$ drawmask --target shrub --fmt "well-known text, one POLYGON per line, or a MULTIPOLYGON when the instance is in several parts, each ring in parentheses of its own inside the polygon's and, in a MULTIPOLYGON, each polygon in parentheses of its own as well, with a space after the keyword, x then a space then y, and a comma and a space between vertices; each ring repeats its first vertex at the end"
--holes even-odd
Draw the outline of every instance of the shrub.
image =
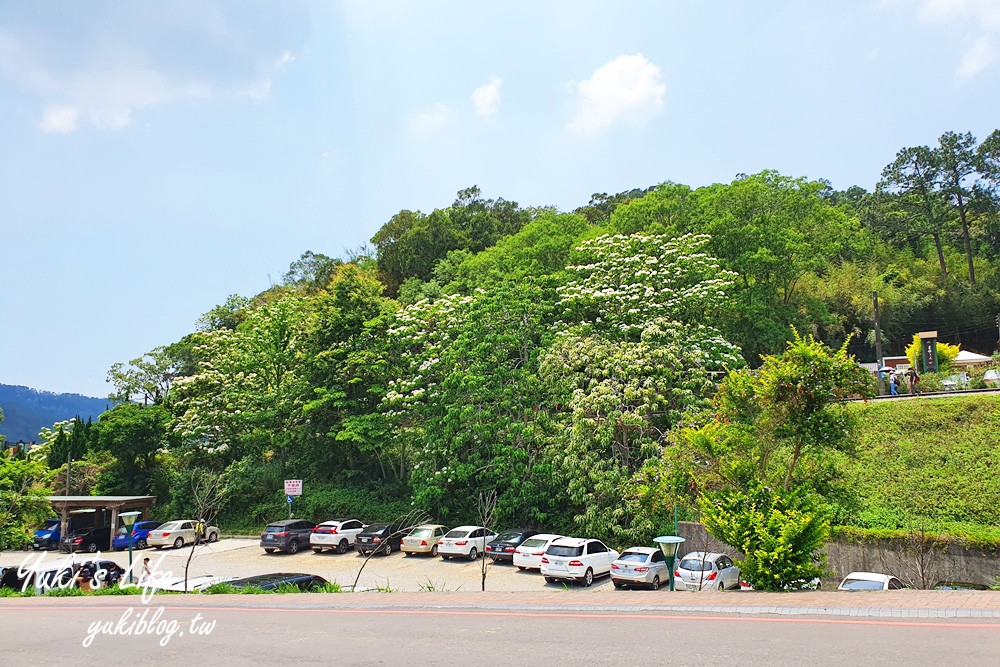
POLYGON ((811 580, 825 574, 825 555, 821 550, 830 531, 829 510, 813 497, 800 490, 783 491, 754 483, 746 490, 724 491, 699 498, 703 514, 703 523, 715 537, 731 545, 745 554, 745 560, 738 561, 742 577, 756 589, 769 591, 784 590, 798 582, 811 580))

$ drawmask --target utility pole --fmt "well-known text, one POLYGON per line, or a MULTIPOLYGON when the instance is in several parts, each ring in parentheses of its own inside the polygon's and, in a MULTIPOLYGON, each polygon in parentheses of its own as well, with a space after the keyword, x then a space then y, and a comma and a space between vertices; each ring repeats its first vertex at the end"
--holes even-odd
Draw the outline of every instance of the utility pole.
POLYGON ((71 464, 71 458, 72 450, 70 446, 67 451, 67 469, 66 492, 66 496, 70 496, 70 486, 71 464))
POLYGON ((881 337, 879 312, 878 295, 878 291, 873 291, 874 329, 875 334, 876 356, 877 369, 876 370, 876 376, 878 379, 878 391, 881 396, 884 392, 881 368, 884 366, 883 359, 884 361, 881 337))

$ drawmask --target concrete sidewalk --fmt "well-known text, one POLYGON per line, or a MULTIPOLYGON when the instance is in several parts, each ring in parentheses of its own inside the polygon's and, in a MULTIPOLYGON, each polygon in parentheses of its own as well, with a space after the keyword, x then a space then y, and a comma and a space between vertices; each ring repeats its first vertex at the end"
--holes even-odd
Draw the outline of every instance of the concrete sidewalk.
MULTIPOLYGON (((911 619, 967 618, 972 619, 1000 619, 1000 591, 925 591, 843 592, 807 591, 787 593, 737 592, 606 591, 583 594, 578 590, 570 589, 565 591, 511 592, 429 592, 243 595, 157 595, 150 604, 168 607, 219 608, 369 610, 429 610, 462 612, 579 613, 771 615, 911 619)), ((0 615, 14 611, 19 607, 118 607, 138 604, 137 596, 112 596, 55 598, 43 597, 0 599, 0 615)))
MULTIPOLYGON (((353 593, 343 602, 344 606, 379 608, 397 607, 410 608, 506 610, 511 611, 535 611, 696 613, 806 615, 899 618, 1000 618, 1000 591, 922 591, 918 590, 842 592, 836 591, 807 591, 783 593, 737 592, 602 591, 582 595, 571 589, 564 591, 518 592, 353 593)), ((342 602, 335 597, 323 603, 337 606, 342 602)), ((309 596, 293 596, 303 603, 309 603, 309 596)))

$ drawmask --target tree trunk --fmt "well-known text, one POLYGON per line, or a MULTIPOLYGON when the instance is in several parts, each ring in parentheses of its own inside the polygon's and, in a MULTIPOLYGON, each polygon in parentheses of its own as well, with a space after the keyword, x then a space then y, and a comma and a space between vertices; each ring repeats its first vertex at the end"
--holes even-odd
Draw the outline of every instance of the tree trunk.
POLYGON ((975 274, 969 229, 967 221, 966 208, 960 191, 957 198, 957 200, 961 223, 963 238, 969 273, 970 287, 975 287, 975 274))
POLYGON ((793 471, 799 457, 802 446, 801 442, 797 442, 794 448, 793 453, 783 486, 783 490, 787 491, 790 487, 793 471))
POLYGON ((937 253, 941 272, 942 275, 947 275, 947 269, 943 252, 940 233, 936 231, 932 233, 937 253))

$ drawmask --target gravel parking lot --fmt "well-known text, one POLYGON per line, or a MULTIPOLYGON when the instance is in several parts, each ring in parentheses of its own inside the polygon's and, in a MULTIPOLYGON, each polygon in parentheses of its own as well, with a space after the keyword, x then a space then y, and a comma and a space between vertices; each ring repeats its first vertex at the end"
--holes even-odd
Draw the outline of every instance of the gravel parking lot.
MULTIPOLYGON (((346 586, 352 584, 364 559, 353 551, 341 555, 330 552, 316 554, 309 550, 294 555, 279 553, 265 554, 256 539, 231 538, 199 546, 191 563, 190 576, 206 575, 239 577, 276 572, 298 572, 318 575, 346 586)), ((373 556, 365 567, 358 585, 359 589, 389 589, 401 591, 480 591, 481 561, 445 560, 422 555, 406 556, 398 551, 389 556, 373 556)), ((488 564, 486 587, 491 591, 534 591, 563 589, 563 584, 546 584, 537 571, 519 571, 512 564, 488 564)), ((140 562, 147 555, 158 572, 182 576, 190 546, 179 550, 169 549, 157 550, 152 548, 133 552, 133 561, 140 562)), ((59 552, 34 552, 0 551, 0 566, 16 566, 28 558, 54 564, 69 556, 59 552)), ((569 586, 570 590, 583 592, 614 590, 607 577, 595 581, 593 587, 569 586)), ((102 557, 112 560, 124 567, 128 567, 128 552, 102 552, 102 557)), ((91 555, 76 554, 78 560, 91 555)))

